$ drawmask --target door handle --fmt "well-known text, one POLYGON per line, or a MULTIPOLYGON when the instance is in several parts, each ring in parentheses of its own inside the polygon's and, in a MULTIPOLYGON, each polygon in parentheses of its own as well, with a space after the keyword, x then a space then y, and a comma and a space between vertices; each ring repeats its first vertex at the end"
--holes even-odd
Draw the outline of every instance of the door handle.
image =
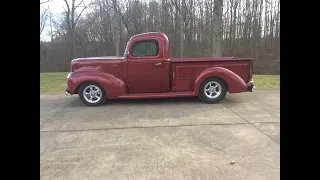
POLYGON ((163 63, 156 63, 155 66, 158 66, 162 64, 163 63))

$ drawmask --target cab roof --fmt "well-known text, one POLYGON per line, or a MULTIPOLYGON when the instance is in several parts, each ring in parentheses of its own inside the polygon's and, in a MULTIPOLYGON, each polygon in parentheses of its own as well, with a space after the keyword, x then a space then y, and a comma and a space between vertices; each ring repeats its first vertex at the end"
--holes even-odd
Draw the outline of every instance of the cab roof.
POLYGON ((148 33, 143 33, 137 34, 131 37, 130 40, 142 37, 153 37, 157 36, 155 37, 160 37, 165 39, 168 40, 168 38, 164 33, 160 32, 146 32, 148 33))

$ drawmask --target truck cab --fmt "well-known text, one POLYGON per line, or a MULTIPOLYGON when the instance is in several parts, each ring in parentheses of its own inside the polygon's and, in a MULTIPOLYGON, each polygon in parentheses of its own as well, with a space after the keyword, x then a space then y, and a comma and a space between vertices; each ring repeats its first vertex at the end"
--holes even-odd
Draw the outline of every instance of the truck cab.
POLYGON ((110 56, 106 57, 100 57, 78 58, 71 61, 71 71, 67 77, 68 88, 66 90, 66 95, 78 94, 83 103, 90 106, 101 105, 105 103, 107 99, 129 99, 152 98, 161 98, 178 97, 197 96, 206 103, 218 103, 224 98, 227 92, 231 93, 252 92, 254 87, 252 77, 253 58, 247 58, 237 59, 233 57, 221 57, 213 58, 209 57, 189 58, 170 58, 169 40, 165 34, 160 32, 151 32, 136 35, 130 38, 127 43, 123 57, 110 56))
POLYGON ((170 81, 170 64, 169 47, 169 43, 168 39, 166 35, 162 33, 147 33, 134 36, 128 41, 125 53, 125 57, 124 66, 126 69, 126 71, 121 71, 124 73, 122 78, 127 80, 126 82, 128 86, 128 93, 160 93, 169 92, 171 88, 170 81))

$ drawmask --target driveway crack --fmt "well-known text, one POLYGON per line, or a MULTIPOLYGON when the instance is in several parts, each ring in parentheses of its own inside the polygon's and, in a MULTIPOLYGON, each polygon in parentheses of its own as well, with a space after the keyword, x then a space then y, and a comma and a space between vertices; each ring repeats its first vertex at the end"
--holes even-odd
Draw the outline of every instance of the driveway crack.
MULTIPOLYGON (((240 125, 249 124, 245 122, 242 123, 221 123, 201 124, 197 124, 191 125, 193 124, 185 125, 174 125, 156 126, 142 126, 126 127, 122 127, 106 128, 102 128, 84 129, 80 129, 62 130, 49 130, 39 131, 42 132, 79 132, 94 131, 113 130, 119 130, 138 129, 142 129, 161 128, 173 128, 186 127, 190 127, 209 126, 216 126, 227 125, 240 125)), ((278 122, 258 122, 261 123, 280 123, 278 122)))
POLYGON ((53 115, 40 125, 40 128, 54 117, 59 114, 66 108, 74 102, 76 100, 74 100, 64 106, 62 109, 53 114, 53 115))
POLYGON ((262 130, 256 126, 251 122, 249 121, 245 118, 231 109, 229 108, 224 104, 222 105, 224 106, 229 110, 241 118, 249 124, 250 124, 255 128, 270 138, 274 141, 278 143, 279 144, 281 143, 279 142, 271 136, 270 135, 266 133, 262 130))

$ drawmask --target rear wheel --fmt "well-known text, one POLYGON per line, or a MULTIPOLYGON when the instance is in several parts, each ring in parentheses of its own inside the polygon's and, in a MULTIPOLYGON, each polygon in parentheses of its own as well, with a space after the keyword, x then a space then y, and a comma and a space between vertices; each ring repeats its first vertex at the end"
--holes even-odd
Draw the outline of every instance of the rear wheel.
POLYGON ((227 92, 227 86, 225 82, 219 78, 213 77, 214 78, 209 78, 202 82, 202 83, 199 90, 199 97, 203 102, 208 103, 212 103, 210 104, 221 102, 219 101, 223 100, 227 92))
POLYGON ((106 93, 102 87, 97 83, 93 82, 87 82, 83 84, 82 84, 80 88, 78 93, 80 98, 83 103, 89 106, 98 106, 104 104, 104 103, 106 100, 106 93))

